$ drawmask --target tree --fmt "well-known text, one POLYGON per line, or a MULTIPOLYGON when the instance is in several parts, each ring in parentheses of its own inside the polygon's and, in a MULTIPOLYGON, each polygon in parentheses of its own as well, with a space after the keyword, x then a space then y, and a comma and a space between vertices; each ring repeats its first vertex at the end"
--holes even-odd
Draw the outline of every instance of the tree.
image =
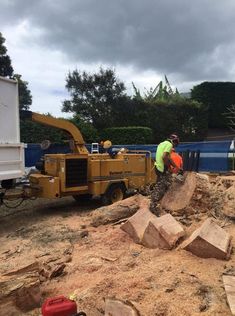
POLYGON ((204 82, 196 86, 195 85, 191 91, 191 98, 198 101, 204 103, 208 108, 208 123, 209 127, 214 128, 223 128, 227 126, 227 122, 226 118, 223 114, 228 106, 235 103, 235 82, 204 82))
POLYGON ((116 76, 115 71, 111 69, 106 69, 100 68, 99 72, 93 74, 89 74, 86 72, 80 72, 76 70, 71 73, 69 73, 66 79, 66 86, 71 96, 71 100, 65 100, 63 103, 62 111, 67 112, 71 112, 79 115, 82 120, 92 123, 95 128, 100 129, 111 126, 113 121, 113 110, 121 98, 125 96, 125 89, 124 83, 119 81, 116 76))
POLYGON ((28 82, 21 79, 22 76, 18 74, 15 74, 12 78, 18 81, 19 97, 19 106, 20 110, 29 110, 30 106, 32 103, 32 97, 31 92, 28 87, 28 82))
POLYGON ((91 143, 99 141, 100 137, 99 138, 98 132, 91 123, 89 123, 82 121, 78 115, 75 115, 73 118, 69 119, 70 121, 78 127, 86 143, 91 143))
POLYGON ((207 133, 207 111, 206 107, 202 104, 198 102, 185 99, 177 99, 169 101, 157 101, 153 103, 147 103, 146 105, 148 121, 148 124, 144 123, 138 125, 147 126, 153 130, 154 142, 158 143, 163 140, 172 133, 177 133, 180 137, 181 141, 198 141, 203 140, 207 133))
POLYGON ((171 100, 177 98, 182 98, 176 87, 175 93, 173 90, 170 84, 166 75, 165 76, 165 83, 164 81, 160 81, 155 88, 151 87, 148 91, 146 88, 146 91, 143 96, 141 95, 140 90, 136 87, 134 83, 132 81, 132 84, 134 91, 133 99, 140 100, 149 101, 147 102, 164 101, 171 100))
POLYGON ((0 76, 7 77, 12 77, 13 72, 13 68, 11 64, 11 60, 10 58, 7 54, 7 48, 4 46, 5 40, 4 36, 3 38, 1 31, 0 33, 0 76))

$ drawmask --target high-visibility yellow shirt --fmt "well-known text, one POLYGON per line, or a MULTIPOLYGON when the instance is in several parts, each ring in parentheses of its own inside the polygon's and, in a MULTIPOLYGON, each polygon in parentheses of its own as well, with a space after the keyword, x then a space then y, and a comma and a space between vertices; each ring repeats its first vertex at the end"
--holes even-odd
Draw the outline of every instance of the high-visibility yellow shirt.
POLYGON ((155 165, 157 169, 161 172, 165 171, 164 170, 164 164, 163 157, 164 153, 168 153, 170 154, 173 147, 172 143, 170 141, 166 140, 166 141, 160 143, 157 147, 156 154, 156 158, 155 165))

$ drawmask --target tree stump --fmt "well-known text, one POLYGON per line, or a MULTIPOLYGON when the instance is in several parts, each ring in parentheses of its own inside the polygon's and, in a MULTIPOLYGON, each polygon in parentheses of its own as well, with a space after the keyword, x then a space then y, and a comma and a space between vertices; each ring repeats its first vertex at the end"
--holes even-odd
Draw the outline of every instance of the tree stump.
POLYGON ((197 181, 196 174, 192 172, 190 172, 185 175, 185 179, 184 183, 173 182, 171 186, 164 196, 161 201, 161 207, 166 210, 172 212, 176 212, 185 208, 190 204, 193 195, 196 188, 197 181))

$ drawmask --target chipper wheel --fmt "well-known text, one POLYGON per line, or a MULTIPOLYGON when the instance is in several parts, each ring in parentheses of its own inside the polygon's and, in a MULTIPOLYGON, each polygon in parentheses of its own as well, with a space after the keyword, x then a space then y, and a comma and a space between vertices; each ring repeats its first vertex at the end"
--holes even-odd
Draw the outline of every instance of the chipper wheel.
POLYGON ((102 197, 102 203, 103 205, 107 205, 115 203, 115 202, 123 200, 125 198, 125 194, 126 190, 125 185, 121 183, 116 183, 109 186, 109 187, 105 193, 102 197))

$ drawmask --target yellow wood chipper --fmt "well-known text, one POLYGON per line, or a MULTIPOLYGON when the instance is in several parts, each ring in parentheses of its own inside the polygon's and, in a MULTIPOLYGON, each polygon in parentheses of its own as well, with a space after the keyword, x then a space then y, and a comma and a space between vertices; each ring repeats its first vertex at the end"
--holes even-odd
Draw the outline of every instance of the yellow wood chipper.
MULTIPOLYGON (((64 196, 72 196, 77 200, 87 198, 94 196, 101 196, 104 204, 110 204, 123 199, 127 191, 133 190, 137 190, 141 187, 155 182, 155 175, 150 152, 144 151, 140 152, 134 151, 120 151, 115 155, 110 156, 108 153, 89 153, 87 149, 83 138, 78 128, 68 120, 60 119, 27 111, 27 115, 34 121, 53 127, 61 129, 69 133, 72 139, 72 153, 64 154, 45 154, 40 167, 40 173, 31 174, 29 177, 29 182, 28 186, 24 187, 23 193, 24 197, 56 198, 60 198, 64 196)), ((3 197, 7 199, 7 194, 3 197)))

